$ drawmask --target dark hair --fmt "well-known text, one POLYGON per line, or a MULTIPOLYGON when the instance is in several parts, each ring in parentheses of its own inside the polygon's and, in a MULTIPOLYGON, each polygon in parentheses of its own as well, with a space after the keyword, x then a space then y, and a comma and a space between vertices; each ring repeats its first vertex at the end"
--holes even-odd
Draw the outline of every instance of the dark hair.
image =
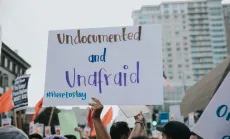
POLYGON ((130 132, 130 130, 127 123, 125 122, 117 122, 113 123, 113 124, 110 129, 110 133, 111 139, 121 139, 121 138, 123 135, 128 137, 130 132))
POLYGON ((148 139, 148 137, 144 136, 138 136, 136 137, 131 138, 133 139, 148 139))
POLYGON ((36 133, 29 135, 29 139, 35 138, 40 139, 42 139, 42 136, 39 134, 36 133))
POLYGON ((191 132, 191 136, 197 136, 198 139, 204 139, 200 137, 200 136, 193 132, 191 132))
POLYGON ((74 135, 67 135, 63 136, 66 137, 68 139, 76 139, 78 138, 74 135))

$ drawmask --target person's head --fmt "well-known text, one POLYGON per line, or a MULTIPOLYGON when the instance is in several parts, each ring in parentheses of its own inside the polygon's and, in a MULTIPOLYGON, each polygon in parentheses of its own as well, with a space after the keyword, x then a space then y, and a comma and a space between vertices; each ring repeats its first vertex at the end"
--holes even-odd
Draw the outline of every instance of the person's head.
POLYGON ((42 139, 42 136, 36 133, 34 134, 29 135, 29 139, 42 139))
POLYGON ((191 134, 190 139, 202 139, 202 138, 193 132, 191 132, 191 134))
POLYGON ((0 127, 0 139, 28 139, 27 135, 21 130, 15 127, 11 126, 7 126, 3 127, 0 127))
POLYGON ((130 132, 130 128, 129 128, 127 123, 125 122, 117 122, 113 123, 113 124, 110 129, 110 133, 111 139, 128 139, 130 132))
POLYGON ((148 139, 148 137, 144 136, 138 136, 136 137, 131 138, 133 139, 148 139))
POLYGON ((191 133, 189 128, 184 124, 180 122, 176 121, 172 121, 168 122, 165 126, 157 126, 156 129, 161 132, 162 132, 162 139, 190 139, 191 133))
POLYGON ((51 135, 53 136, 48 136, 43 139, 66 139, 68 138, 58 135, 51 135))
POLYGON ((66 135, 64 136, 68 139, 76 139, 78 138, 74 135, 66 135))

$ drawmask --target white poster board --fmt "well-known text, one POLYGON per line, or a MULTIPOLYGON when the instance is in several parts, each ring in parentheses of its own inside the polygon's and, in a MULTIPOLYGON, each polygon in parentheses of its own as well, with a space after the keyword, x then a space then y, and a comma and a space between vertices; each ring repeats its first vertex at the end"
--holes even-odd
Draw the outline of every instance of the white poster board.
POLYGON ((144 114, 145 113, 149 113, 150 111, 150 110, 147 106, 143 105, 121 105, 117 107, 121 108, 120 109, 124 114, 127 118, 133 117, 137 115, 141 112, 144 114))
POLYGON ((200 136, 205 139, 229 139, 230 137, 230 89, 230 84, 229 86, 230 80, 230 73, 228 73, 228 74, 217 91, 199 119, 198 121, 192 130, 200 136))
POLYGON ((162 75, 162 25, 147 25, 145 26, 119 27, 105 28, 81 29, 60 30, 50 31, 49 34, 45 82, 44 101, 44 106, 71 105, 85 105, 91 102, 91 97, 96 97, 105 105, 161 105, 163 102, 163 88, 162 84, 163 80, 162 75))

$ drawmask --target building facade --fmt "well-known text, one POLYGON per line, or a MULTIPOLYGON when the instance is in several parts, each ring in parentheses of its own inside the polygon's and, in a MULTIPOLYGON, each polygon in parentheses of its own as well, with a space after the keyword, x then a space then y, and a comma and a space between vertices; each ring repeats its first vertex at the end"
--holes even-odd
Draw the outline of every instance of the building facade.
POLYGON ((194 81, 198 81, 218 64, 228 56, 228 52, 227 45, 225 24, 224 20, 223 7, 220 0, 195 0, 197 1, 179 2, 165 2, 159 5, 149 6, 144 6, 139 10, 135 10, 132 15, 134 23, 134 25, 155 24, 162 24, 163 28, 163 67, 166 74, 171 81, 176 81, 184 79, 194 81))
POLYGON ((5 43, 2 43, 1 54, 0 65, 0 94, 4 93, 9 87, 12 87, 13 83, 15 78, 19 75, 25 74, 27 69, 28 69, 32 66, 29 64, 23 59, 14 51, 9 48, 5 43))
POLYGON ((225 4, 224 6, 223 4, 224 12, 225 25, 226 29, 227 40, 228 48, 228 52, 230 55, 230 4, 225 4))

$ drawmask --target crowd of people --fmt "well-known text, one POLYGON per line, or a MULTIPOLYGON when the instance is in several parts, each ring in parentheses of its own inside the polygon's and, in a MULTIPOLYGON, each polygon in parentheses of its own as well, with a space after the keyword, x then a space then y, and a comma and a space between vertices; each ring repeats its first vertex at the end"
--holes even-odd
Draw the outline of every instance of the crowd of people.
MULTIPOLYGON (((148 139, 147 133, 145 127, 145 122, 143 114, 141 112, 136 116, 135 117, 135 127, 131 130, 126 122, 121 121, 113 123, 110 129, 110 133, 108 133, 101 120, 101 115, 103 108, 103 106, 100 101, 95 98, 93 98, 94 103, 90 103, 89 105, 91 106, 92 112, 92 117, 93 123, 96 133, 96 137, 87 137, 90 139, 96 138, 97 139, 148 139)), ((190 130, 186 125, 180 122, 176 121, 171 121, 166 124, 167 125, 161 126, 157 126, 156 129, 162 133, 162 139, 201 139, 199 136, 192 132, 190 130)), ((42 139, 42 136, 38 134, 33 134, 28 136, 21 130, 15 127, 11 126, 0 127, 0 139, 42 139)), ((44 139, 77 139, 76 136, 72 135, 58 136, 60 135, 54 135, 50 136, 44 137, 44 139)), ((81 131, 82 130, 76 130, 76 132, 80 132, 80 139, 84 139, 83 135, 81 131)))

